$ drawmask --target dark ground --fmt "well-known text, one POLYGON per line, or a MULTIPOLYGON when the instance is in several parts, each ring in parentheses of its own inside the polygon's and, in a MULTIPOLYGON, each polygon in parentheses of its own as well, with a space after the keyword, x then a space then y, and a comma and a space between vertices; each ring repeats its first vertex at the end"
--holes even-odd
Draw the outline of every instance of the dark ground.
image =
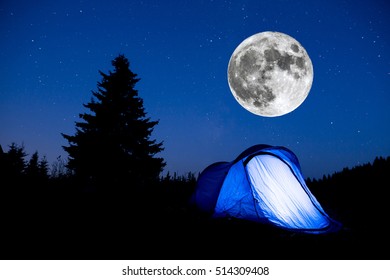
MULTIPOLYGON (((389 244, 385 226, 387 222, 361 220, 357 223, 347 222, 339 232, 322 235, 315 235, 289 232, 268 226, 240 220, 215 220, 201 215, 185 203, 175 203, 162 195, 153 195, 132 196, 122 194, 98 195, 94 193, 80 193, 76 195, 71 193, 53 192, 49 195, 15 195, 1 198, 1 242, 0 259, 93 259, 113 260, 124 259, 274 259, 304 259, 389 259, 389 244)), ((361 211, 370 211, 363 206, 361 211)))
MULTIPOLYGON (((0 259, 15 260, 25 259, 44 260, 74 260, 87 259, 91 260, 180 259, 244 259, 277 260, 287 259, 298 260, 369 260, 390 259, 390 242, 387 230, 390 215, 388 193, 390 182, 390 158, 377 158, 371 163, 345 170, 319 180, 308 180, 307 185, 329 216, 343 224, 342 229, 337 232, 319 235, 290 232, 267 225, 236 219, 213 219, 195 210, 189 202, 197 181, 193 177, 188 180, 164 180, 153 186, 147 186, 135 192, 135 187, 125 183, 126 191, 95 191, 81 188, 74 184, 72 180, 53 180, 44 185, 34 185, 29 180, 19 185, 1 180, 0 197, 0 259)), ((107 186, 107 190, 112 190, 112 186, 107 186)))

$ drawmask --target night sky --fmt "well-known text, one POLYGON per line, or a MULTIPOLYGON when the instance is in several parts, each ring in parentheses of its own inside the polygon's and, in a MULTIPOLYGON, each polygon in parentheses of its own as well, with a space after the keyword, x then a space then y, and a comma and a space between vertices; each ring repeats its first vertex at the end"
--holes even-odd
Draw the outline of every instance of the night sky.
POLYGON ((59 156, 68 157, 61 146, 69 144, 60 133, 75 135, 75 121, 80 121, 78 114, 88 112, 82 104, 90 101, 101 77, 98 71, 106 73, 112 69, 111 60, 122 53, 130 60, 130 68, 141 79, 136 86, 149 118, 160 121, 153 131, 152 138, 164 143, 165 150, 159 155, 168 162, 164 172, 176 172, 180 175, 190 172, 198 173, 215 161, 231 161, 245 149, 255 144, 281 145, 290 149, 298 156, 304 177, 318 178, 349 167, 373 161, 376 156, 390 156, 390 10, 388 1, 276 1, 115 1, 35 1, 2 0, 0 6, 0 144, 6 152, 12 142, 24 146, 29 158, 34 151, 38 151, 40 157, 45 155, 50 165, 59 156), (239 105, 230 91, 227 80, 227 68, 230 57, 237 46, 249 36, 262 31, 276 31, 288 34, 301 43, 311 58, 314 70, 314 79, 308 98, 294 111, 281 117, 263 117, 252 114, 239 105))

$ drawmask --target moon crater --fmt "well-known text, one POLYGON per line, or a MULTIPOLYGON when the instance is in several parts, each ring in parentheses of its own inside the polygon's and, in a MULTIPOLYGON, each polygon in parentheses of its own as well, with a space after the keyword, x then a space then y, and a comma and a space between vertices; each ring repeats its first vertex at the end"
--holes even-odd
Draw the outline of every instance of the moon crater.
POLYGON ((235 98, 239 104, 249 111, 257 115, 271 117, 284 115, 296 109, 306 98, 311 88, 313 77, 313 69, 311 61, 307 53, 300 43, 293 38, 285 34, 277 32, 262 32, 249 37, 240 44, 233 53, 230 59, 228 67, 228 78, 229 86, 235 98))

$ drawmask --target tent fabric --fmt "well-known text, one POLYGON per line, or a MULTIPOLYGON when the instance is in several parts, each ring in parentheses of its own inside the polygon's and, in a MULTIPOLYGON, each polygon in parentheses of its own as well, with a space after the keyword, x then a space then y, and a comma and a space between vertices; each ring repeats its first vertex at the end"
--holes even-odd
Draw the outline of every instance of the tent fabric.
POLYGON ((197 181, 197 190, 194 195, 192 199, 197 205, 200 210, 207 213, 212 213, 215 207, 216 201, 220 192, 220 188, 231 165, 230 163, 226 162, 218 162, 209 166, 202 172, 202 176, 199 177, 197 181))
POLYGON ((256 209, 256 205, 253 196, 251 188, 250 183, 247 179, 244 169, 244 166, 241 164, 234 164, 230 169, 227 175, 223 184, 216 204, 215 211, 213 215, 215 217, 223 217, 230 216, 238 218, 246 219, 255 221, 261 218, 256 209))
POLYGON ((263 223, 267 223, 284 229, 309 233, 324 233, 338 230, 342 225, 328 216, 317 200, 308 188, 302 174, 298 159, 292 151, 284 147, 259 144, 251 147, 242 152, 236 159, 230 162, 218 162, 210 165, 200 174, 197 183, 196 189, 193 195, 193 201, 200 210, 210 213, 214 218, 233 217, 263 223))
POLYGON ((255 190, 254 196, 262 211, 269 221, 281 227, 288 228, 290 227, 295 229, 304 228, 324 228, 330 224, 319 204, 311 202, 311 195, 307 193, 296 178, 290 171, 287 165, 282 161, 270 155, 261 155, 252 159, 247 165, 248 172, 251 184, 255 190))

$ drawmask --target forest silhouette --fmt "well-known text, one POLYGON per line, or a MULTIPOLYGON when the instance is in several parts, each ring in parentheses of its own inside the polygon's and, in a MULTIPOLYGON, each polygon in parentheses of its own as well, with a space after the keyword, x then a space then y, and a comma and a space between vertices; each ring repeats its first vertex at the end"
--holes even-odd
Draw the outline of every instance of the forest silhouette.
POLYGON ((160 175, 165 167, 165 160, 156 156, 163 150, 163 143, 150 138, 154 127, 159 122, 148 119, 142 100, 134 88, 139 79, 129 68, 129 61, 121 54, 112 61, 115 70, 106 74, 100 72, 102 79, 90 103, 83 105, 92 112, 80 114, 81 122, 76 122, 76 135, 62 135, 69 143, 64 149, 70 156, 66 159, 60 157, 49 167, 49 162, 36 151, 29 157, 22 144, 10 143, 7 150, 0 146, 0 181, 2 229, 1 240, 3 244, 0 253, 2 259, 389 259, 389 240, 383 226, 388 219, 387 198, 390 169, 390 158, 376 157, 373 161, 324 176, 320 179, 307 178, 308 187, 329 215, 343 224, 343 228, 338 232, 321 235, 312 235, 296 233, 253 222, 236 219, 214 219, 198 211, 189 201, 196 186, 197 175, 190 172, 184 175, 172 174, 160 175))

